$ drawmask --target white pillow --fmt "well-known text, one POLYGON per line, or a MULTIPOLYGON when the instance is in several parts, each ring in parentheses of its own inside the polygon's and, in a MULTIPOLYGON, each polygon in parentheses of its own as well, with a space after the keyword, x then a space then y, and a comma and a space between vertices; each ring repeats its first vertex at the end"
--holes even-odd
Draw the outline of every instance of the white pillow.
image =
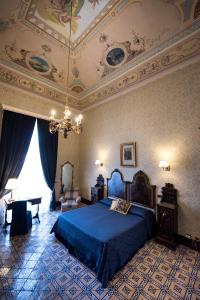
POLYGON ((120 200, 116 199, 113 199, 112 203, 110 207, 110 210, 115 210, 116 209, 118 205, 118 201, 120 200))
POLYGON ((122 199, 117 199, 119 200, 114 201, 116 200, 112 201, 112 205, 111 205, 110 209, 115 211, 124 215, 127 215, 129 210, 133 204, 127 201, 122 199))

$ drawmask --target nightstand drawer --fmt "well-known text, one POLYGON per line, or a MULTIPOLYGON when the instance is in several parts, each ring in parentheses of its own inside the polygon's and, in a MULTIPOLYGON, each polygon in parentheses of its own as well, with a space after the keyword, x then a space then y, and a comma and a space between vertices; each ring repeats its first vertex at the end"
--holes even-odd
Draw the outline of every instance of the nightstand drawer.
POLYGON ((163 236, 165 236, 170 239, 172 233, 174 228, 174 222, 173 213, 168 210, 161 210, 158 214, 158 224, 159 234, 163 236))

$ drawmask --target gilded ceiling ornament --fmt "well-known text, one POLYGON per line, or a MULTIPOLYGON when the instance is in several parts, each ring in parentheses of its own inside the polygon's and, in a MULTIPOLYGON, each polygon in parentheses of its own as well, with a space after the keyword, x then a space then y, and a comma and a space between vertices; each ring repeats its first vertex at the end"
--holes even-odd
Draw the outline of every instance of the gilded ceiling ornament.
POLYGON ((77 79, 79 76, 79 71, 76 65, 76 62, 74 58, 73 62, 73 66, 74 65, 72 69, 72 73, 75 78, 77 79))
POLYGON ((143 52, 146 51, 146 45, 145 38, 141 36, 133 31, 132 32, 133 37, 132 42, 128 40, 123 42, 116 42, 109 45, 107 43, 106 47, 105 51, 104 49, 102 60, 99 63, 98 73, 99 71, 100 68, 102 74, 101 75, 102 78, 113 72, 114 72, 114 70, 120 67, 124 64, 130 61, 143 52))
POLYGON ((13 17, 12 17, 9 19, 4 20, 6 19, 0 19, 0 32, 2 32, 6 31, 6 30, 11 28, 12 25, 16 25, 16 23, 13 17))
POLYGON ((44 52, 44 53, 35 52, 24 49, 23 48, 19 49, 17 48, 16 41, 13 41, 11 44, 5 45, 5 52, 7 57, 13 62, 25 68, 30 70, 39 75, 41 75, 45 77, 50 80, 51 80, 60 84, 63 82, 64 78, 64 72, 62 71, 58 71, 58 70, 54 64, 52 64, 46 54, 51 52, 51 48, 47 45, 43 45, 41 46, 44 52))
POLYGON ((93 5, 93 9, 96 5, 96 4, 100 4, 100 0, 88 0, 88 2, 89 2, 93 5))
POLYGON ((133 37, 133 43, 136 51, 143 52, 145 49, 145 38, 136 33, 133 29, 132 31, 133 37))
POLYGON ((74 77, 72 84, 70 85, 70 89, 74 92, 78 94, 84 91, 85 89, 85 85, 84 85, 79 77, 80 73, 78 67, 76 65, 76 61, 74 58, 73 62, 74 66, 72 68, 72 73, 74 77))
POLYGON ((4 20, 0 19, 0 33, 2 30, 2 32, 6 30, 8 28, 9 22, 4 20))
POLYGON ((51 50, 50 46, 46 45, 42 45, 41 47, 45 52, 50 53, 51 51, 51 50))
POLYGON ((101 43, 105 43, 108 39, 108 36, 105 34, 101 34, 99 38, 99 42, 101 43))

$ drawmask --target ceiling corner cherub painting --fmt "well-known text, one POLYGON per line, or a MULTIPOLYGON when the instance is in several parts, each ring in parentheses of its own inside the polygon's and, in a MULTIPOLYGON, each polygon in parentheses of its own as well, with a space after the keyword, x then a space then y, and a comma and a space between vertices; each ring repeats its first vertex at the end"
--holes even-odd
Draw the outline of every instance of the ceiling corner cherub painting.
POLYGON ((81 19, 81 15, 79 14, 84 4, 84 0, 78 0, 74 1, 73 2, 72 13, 71 10, 71 3, 72 1, 66 0, 44 0, 38 2, 38 12, 41 17, 48 21, 50 21, 58 25, 65 27, 66 24, 70 21, 71 17, 71 12, 72 14, 72 30, 74 34, 77 31, 78 27, 78 20, 81 19))
POLYGON ((41 1, 33 0, 31 3, 27 16, 28 20, 32 23, 32 20, 37 27, 37 22, 41 24, 41 20, 44 26, 49 26, 49 30, 52 28, 57 31, 57 33, 67 37, 69 32, 69 22, 71 18, 71 4, 73 1, 72 12, 72 20, 71 24, 72 28, 72 35, 71 39, 73 43, 78 38, 92 21, 96 18, 99 13, 105 6, 110 0, 45 0, 41 1))

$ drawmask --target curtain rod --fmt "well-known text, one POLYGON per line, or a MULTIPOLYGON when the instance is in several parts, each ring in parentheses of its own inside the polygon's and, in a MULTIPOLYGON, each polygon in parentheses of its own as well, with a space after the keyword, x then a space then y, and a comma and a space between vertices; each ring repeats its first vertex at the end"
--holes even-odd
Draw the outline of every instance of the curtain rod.
POLYGON ((43 119, 45 120, 49 120, 50 118, 44 115, 43 115, 36 113, 25 110, 18 108, 8 105, 3 104, 1 105, 3 110, 6 110, 22 114, 30 116, 37 118, 43 119))

